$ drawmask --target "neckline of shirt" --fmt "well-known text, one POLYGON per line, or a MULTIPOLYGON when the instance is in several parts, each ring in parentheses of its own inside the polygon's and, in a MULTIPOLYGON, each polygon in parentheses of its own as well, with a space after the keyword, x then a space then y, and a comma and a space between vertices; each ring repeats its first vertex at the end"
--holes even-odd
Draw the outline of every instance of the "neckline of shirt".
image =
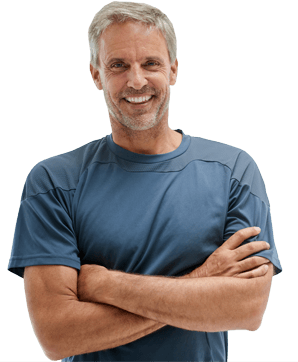
POLYGON ((112 137, 112 133, 107 136, 107 143, 111 151, 115 154, 121 158, 134 162, 151 163, 164 161, 169 160, 178 156, 179 156, 187 150, 190 144, 190 140, 191 140, 189 135, 185 135, 181 129, 177 129, 176 132, 182 134, 182 140, 178 148, 171 152, 163 154, 153 154, 155 155, 147 154, 140 154, 132 152, 121 147, 114 142, 112 137))

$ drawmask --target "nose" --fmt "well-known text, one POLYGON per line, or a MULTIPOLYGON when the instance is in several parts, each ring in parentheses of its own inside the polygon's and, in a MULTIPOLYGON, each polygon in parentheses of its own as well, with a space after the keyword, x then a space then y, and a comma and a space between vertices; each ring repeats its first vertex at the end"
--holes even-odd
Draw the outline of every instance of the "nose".
POLYGON ((133 65, 128 72, 128 79, 127 86, 136 89, 140 89, 146 85, 148 84, 148 80, 145 77, 145 70, 144 70, 138 65, 133 65))

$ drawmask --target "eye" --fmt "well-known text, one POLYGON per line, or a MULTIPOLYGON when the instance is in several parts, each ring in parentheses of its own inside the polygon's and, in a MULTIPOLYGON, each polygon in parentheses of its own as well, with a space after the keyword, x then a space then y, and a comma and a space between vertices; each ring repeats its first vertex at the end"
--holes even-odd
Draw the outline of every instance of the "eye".
POLYGON ((111 68, 116 67, 116 68, 120 68, 122 67, 117 67, 117 65, 124 65, 121 63, 116 63, 112 65, 111 68))
MULTIPOLYGON (((124 68, 126 66, 122 63, 115 63, 111 65, 111 68, 118 69, 124 68)), ((154 66, 159 65, 159 63, 154 61, 149 61, 143 66, 154 66)))
POLYGON ((151 61, 147 62, 147 65, 151 64, 149 63, 156 65, 158 65, 158 63, 154 61, 151 61))

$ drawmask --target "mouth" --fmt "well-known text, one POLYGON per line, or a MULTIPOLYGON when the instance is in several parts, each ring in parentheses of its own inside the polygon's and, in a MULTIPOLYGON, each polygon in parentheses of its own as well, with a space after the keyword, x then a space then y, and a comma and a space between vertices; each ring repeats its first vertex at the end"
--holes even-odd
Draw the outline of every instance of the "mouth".
POLYGON ((153 94, 150 99, 146 101, 142 102, 131 102, 124 98, 123 98, 126 103, 132 107, 137 108, 141 108, 146 106, 152 102, 154 97, 153 94))

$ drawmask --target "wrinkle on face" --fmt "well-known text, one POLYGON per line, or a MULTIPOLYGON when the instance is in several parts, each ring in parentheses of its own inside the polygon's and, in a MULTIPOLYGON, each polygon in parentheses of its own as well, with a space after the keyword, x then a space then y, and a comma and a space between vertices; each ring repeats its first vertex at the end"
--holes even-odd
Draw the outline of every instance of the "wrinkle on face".
POLYGON ((161 31, 154 27, 148 27, 140 22, 113 23, 99 38, 99 62, 102 66, 98 68, 99 73, 95 76, 99 89, 103 89, 110 117, 114 139, 127 139, 129 143, 151 142, 150 139, 161 138, 163 133, 169 132, 167 121, 170 96, 170 86, 175 84, 178 64, 177 60, 171 65, 166 41, 161 31), (123 97, 145 95, 154 95, 147 107, 132 107, 123 97))

